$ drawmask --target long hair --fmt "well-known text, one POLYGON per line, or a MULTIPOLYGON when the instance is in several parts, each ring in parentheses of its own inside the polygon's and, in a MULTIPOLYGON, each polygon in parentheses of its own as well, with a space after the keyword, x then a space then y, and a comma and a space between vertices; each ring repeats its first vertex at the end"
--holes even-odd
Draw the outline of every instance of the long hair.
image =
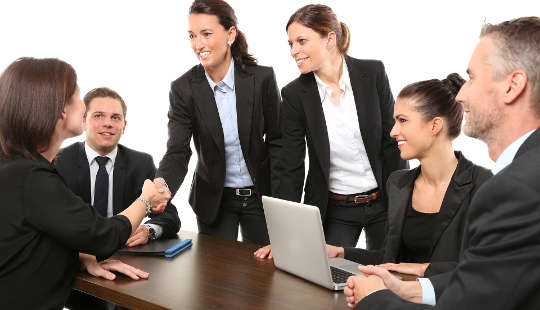
POLYGON ((334 32, 336 35, 337 47, 342 55, 346 54, 350 45, 350 33, 349 29, 345 23, 339 22, 335 14, 329 6, 317 4, 318 5, 310 4, 298 9, 290 18, 286 26, 286 32, 292 23, 297 22, 304 26, 309 28, 318 33, 322 36, 326 36, 330 32, 334 32))
POLYGON ((209 14, 218 17, 219 23, 227 30, 234 26, 236 29, 237 34, 234 42, 231 46, 231 50, 232 56, 235 62, 240 65, 241 68, 244 72, 246 69, 246 65, 256 65, 257 61, 255 57, 248 53, 248 45, 245 36, 238 28, 235 13, 231 6, 223 0, 195 0, 191 5, 189 13, 192 14, 209 14))
POLYGON ((43 151, 48 148, 57 123, 65 106, 69 103, 77 88, 77 77, 74 69, 67 63, 58 59, 19 58, 7 67, 0 77, 0 145, 4 157, 11 158, 16 155, 21 155, 27 158, 34 159, 43 151))

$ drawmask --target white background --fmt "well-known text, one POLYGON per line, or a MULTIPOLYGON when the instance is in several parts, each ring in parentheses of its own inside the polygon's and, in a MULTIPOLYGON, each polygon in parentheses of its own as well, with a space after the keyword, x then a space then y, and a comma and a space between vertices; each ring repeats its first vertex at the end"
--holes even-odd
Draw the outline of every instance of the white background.
MULTIPOLYGON (((125 146, 150 153, 158 165, 165 151, 167 134, 168 91, 171 82, 197 63, 187 36, 187 16, 191 1, 65 1, 50 0, 46 1, 1 1, 0 6, 0 71, 20 56, 57 57, 70 63, 77 71, 82 95, 94 87, 107 86, 119 92, 126 102, 128 107, 126 131, 121 141, 125 146)), ((394 96, 407 84, 420 80, 443 77, 452 72, 459 72, 464 78, 468 61, 484 21, 495 23, 521 16, 540 15, 540 1, 533 0, 445 1, 372 1, 333 0, 321 2, 332 7, 338 18, 349 26, 351 33, 350 55, 357 58, 381 59, 385 64, 394 96)), ((285 24, 295 10, 311 2, 292 0, 260 1, 229 0, 238 18, 238 28, 246 34, 250 50, 262 65, 273 66, 280 88, 298 76, 299 72, 289 54, 285 24)), ((188 194, 196 158, 194 153, 185 181, 173 200, 179 211, 183 229, 197 231, 195 217, 187 201, 188 194)), ((454 146, 476 163, 491 168, 493 164, 483 143, 460 135, 454 146)), ((83 135, 65 143, 85 140, 83 135)))

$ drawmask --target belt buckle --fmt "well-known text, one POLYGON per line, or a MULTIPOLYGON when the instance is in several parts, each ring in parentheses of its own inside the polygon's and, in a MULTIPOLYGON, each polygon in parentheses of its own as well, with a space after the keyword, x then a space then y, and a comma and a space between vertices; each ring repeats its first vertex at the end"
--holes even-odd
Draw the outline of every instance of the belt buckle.
POLYGON ((243 189, 239 188, 241 189, 235 189, 235 193, 237 196, 244 197, 248 197, 252 196, 252 189, 248 188, 247 189, 243 189))
POLYGON ((365 199, 369 197, 369 195, 364 194, 360 194, 355 196, 354 197, 354 202, 358 204, 360 203, 364 203, 366 201, 360 201, 360 199, 365 199))

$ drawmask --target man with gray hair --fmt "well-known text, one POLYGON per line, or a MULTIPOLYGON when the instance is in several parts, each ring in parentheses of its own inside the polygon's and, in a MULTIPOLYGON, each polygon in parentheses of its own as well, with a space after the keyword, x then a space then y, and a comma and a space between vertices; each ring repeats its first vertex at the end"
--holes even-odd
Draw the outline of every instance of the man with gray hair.
POLYGON ((418 281, 401 281, 390 275, 386 269, 372 266, 365 266, 358 268, 365 274, 348 278, 348 286, 345 290, 348 306, 357 309, 427 309, 433 307, 443 309, 540 309, 540 303, 540 210, 540 65, 540 17, 524 17, 494 25, 487 24, 482 29, 480 40, 473 53, 467 71, 470 78, 460 91, 456 99, 464 105, 466 122, 464 132, 487 143, 490 157, 495 161, 494 176, 481 187, 473 198, 467 216, 467 223, 460 262, 454 271, 418 281))

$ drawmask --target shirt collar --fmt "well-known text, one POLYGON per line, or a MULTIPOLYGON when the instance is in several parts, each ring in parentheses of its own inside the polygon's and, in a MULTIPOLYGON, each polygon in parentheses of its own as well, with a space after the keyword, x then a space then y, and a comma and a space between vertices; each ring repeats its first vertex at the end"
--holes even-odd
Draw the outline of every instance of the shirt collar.
MULTIPOLYGON (((350 83, 350 79, 348 70, 346 62, 344 58, 342 58, 342 62, 343 64, 342 69, 342 73, 338 83, 339 84, 339 88, 343 91, 351 90, 352 88, 350 83)), ((330 86, 325 83, 320 79, 316 73, 314 73, 315 79, 320 93, 323 100, 322 99, 323 102, 326 97, 327 96, 331 96, 332 90, 330 86)))
MULTIPOLYGON (((85 142, 84 144, 88 162, 89 162, 89 165, 92 165, 95 160, 96 156, 102 156, 99 154, 93 149, 85 142)), ((117 145, 111 152, 103 156, 109 158, 113 166, 116 158, 118 147, 117 145)))
POLYGON ((220 82, 216 83, 212 80, 207 71, 205 69, 205 75, 210 86, 212 90, 215 90, 216 85, 217 86, 221 89, 226 86, 229 90, 234 90, 234 67, 235 63, 233 58, 231 58, 231 61, 229 65, 229 68, 226 75, 225 76, 220 82))
POLYGON ((519 149, 524 142, 536 129, 526 133, 516 140, 505 149, 497 159, 491 173, 495 174, 494 175, 498 173, 502 170, 512 162, 519 149))

